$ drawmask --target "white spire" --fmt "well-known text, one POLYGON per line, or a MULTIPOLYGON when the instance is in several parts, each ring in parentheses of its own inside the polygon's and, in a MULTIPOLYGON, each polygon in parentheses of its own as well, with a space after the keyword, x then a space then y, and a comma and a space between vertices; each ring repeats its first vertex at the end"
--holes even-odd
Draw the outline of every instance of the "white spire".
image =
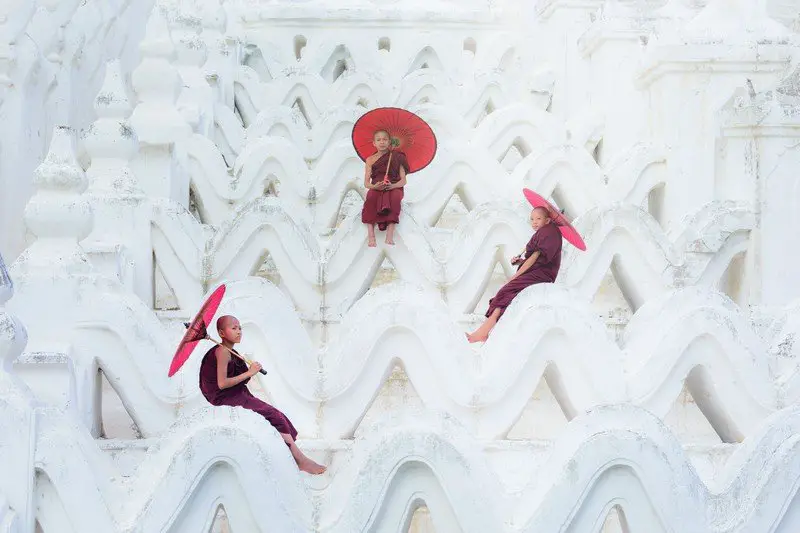
POLYGON ((87 197, 83 194, 87 187, 87 180, 76 160, 73 129, 65 126, 57 126, 54 130, 49 152, 43 163, 36 170, 34 176, 35 193, 26 206, 24 220, 29 230, 36 236, 37 240, 23 252, 17 263, 21 275, 61 273, 75 274, 92 270, 88 260, 79 244, 91 231, 93 220, 92 210, 87 197))
POLYGON ((93 124, 86 134, 84 141, 84 145, 91 159, 91 164, 87 171, 91 193, 105 193, 128 194, 139 192, 138 184, 134 175, 129 166, 129 162, 136 152, 138 144, 136 136, 127 119, 133 110, 123 83, 119 62, 116 60, 108 64, 104 83, 95 100, 94 108, 99 118, 93 124))
POLYGON ((138 103, 130 119, 141 144, 170 144, 190 134, 190 130, 177 110, 175 104, 181 89, 181 79, 172 63, 175 59, 175 50, 166 20, 162 12, 156 7, 153 11, 148 22, 145 37, 140 46, 142 61, 133 72, 132 83, 138 99, 138 103))

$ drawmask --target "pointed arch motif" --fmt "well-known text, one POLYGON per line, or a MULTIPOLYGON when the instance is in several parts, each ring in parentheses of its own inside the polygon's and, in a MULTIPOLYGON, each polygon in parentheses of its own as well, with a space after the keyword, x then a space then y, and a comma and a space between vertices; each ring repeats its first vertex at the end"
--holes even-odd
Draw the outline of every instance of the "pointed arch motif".
POLYGON ((443 71, 445 70, 444 65, 439 57, 439 56, 432 46, 428 45, 420 50, 412 61, 407 71, 407 75, 408 75, 417 70, 428 69, 443 71))
POLYGON ((346 73, 355 72, 356 66, 352 56, 347 46, 342 44, 335 47, 319 74, 329 83, 333 83, 346 73))

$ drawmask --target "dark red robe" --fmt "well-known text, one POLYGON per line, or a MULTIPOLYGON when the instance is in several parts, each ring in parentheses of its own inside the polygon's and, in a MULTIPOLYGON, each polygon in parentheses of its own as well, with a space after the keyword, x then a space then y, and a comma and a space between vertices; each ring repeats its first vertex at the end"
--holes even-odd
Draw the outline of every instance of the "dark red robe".
MULTIPOLYGON (((200 366, 199 383, 201 391, 206 399, 213 405, 218 406, 225 405, 242 407, 253 411, 264 417, 279 433, 291 435, 292 439, 296 439, 297 431, 289 420, 282 412, 252 395, 246 385, 250 378, 226 389, 219 389, 217 378, 217 359, 214 353, 217 347, 213 346, 205 355, 200 366)), ((235 377, 247 371, 247 364, 237 357, 231 356, 227 369, 227 378, 235 377)))
MULTIPOLYGON (((362 210, 362 222, 366 224, 377 224, 381 231, 385 230, 388 224, 398 224, 402 200, 404 196, 404 188, 399 188, 388 191, 369 189, 362 210)), ((397 183, 400 179, 400 170, 401 166, 408 172, 408 164, 404 152, 395 151, 382 155, 371 167, 371 183, 375 184, 384 180, 388 163, 389 167, 388 177, 391 183, 397 183), (391 155, 391 163, 389 163, 390 153, 391 155)))
MULTIPOLYGON (((539 283, 553 283, 556 279, 560 267, 562 246, 562 236, 557 226, 551 222, 536 231, 526 246, 523 262, 538 250, 540 254, 535 263, 523 274, 505 284, 489 302, 489 308, 485 316, 489 317, 495 309, 500 309, 500 317, 514 298, 523 290, 531 285, 539 283)), ((522 267, 522 262, 517 269, 522 267)))

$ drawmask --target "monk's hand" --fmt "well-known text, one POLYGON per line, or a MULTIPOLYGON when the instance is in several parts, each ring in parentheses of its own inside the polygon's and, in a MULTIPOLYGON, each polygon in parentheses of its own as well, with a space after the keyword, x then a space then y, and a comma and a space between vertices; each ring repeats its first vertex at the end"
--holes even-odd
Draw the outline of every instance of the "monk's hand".
POLYGON ((250 365, 249 370, 249 372, 251 376, 253 376, 258 373, 262 369, 262 365, 258 362, 254 362, 250 365))
POLYGON ((520 256, 516 256, 511 259, 511 263, 512 265, 516 265, 522 262, 522 258, 520 256))

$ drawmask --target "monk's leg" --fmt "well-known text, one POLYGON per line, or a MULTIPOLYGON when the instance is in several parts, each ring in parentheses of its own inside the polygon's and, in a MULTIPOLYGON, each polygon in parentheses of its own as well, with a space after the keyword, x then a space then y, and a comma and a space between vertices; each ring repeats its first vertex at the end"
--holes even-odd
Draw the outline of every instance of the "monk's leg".
POLYGON ((395 245, 394 236, 395 226, 399 221, 402 200, 404 196, 404 190, 401 188, 388 191, 389 197, 390 211, 386 217, 387 227, 386 244, 391 245, 395 245))
POLYGON ((362 209, 362 223, 367 224, 368 234, 368 247, 376 247, 375 234, 375 224, 378 220, 377 210, 378 206, 379 191, 370 188, 367 193, 362 209))
POLYGON ((502 312, 501 308, 495 308, 478 329, 474 332, 467 335, 467 338, 470 343, 481 342, 485 342, 488 338, 489 334, 497 322, 502 312))
POLYGON ((519 293, 532 283, 529 280, 517 278, 507 282, 489 302, 489 309, 486 315, 487 319, 484 322, 475 332, 467 335, 469 342, 482 342, 487 340, 489 334, 505 310, 519 293))
POLYGON ((393 245, 395 244, 394 239, 395 224, 390 222, 387 226, 386 237, 385 242, 389 245, 393 245))
POLYGON ((264 417, 279 433, 287 445, 300 470, 316 475, 324 472, 327 468, 318 464, 307 457, 300 451, 295 442, 297 431, 286 415, 276 408, 253 396, 248 392, 244 392, 238 402, 238 405, 256 412, 264 417))
POLYGON ((319 464, 306 456, 298 447, 290 434, 281 433, 281 436, 289 447, 290 451, 300 470, 313 475, 319 475, 323 473, 327 470, 327 467, 319 464))

